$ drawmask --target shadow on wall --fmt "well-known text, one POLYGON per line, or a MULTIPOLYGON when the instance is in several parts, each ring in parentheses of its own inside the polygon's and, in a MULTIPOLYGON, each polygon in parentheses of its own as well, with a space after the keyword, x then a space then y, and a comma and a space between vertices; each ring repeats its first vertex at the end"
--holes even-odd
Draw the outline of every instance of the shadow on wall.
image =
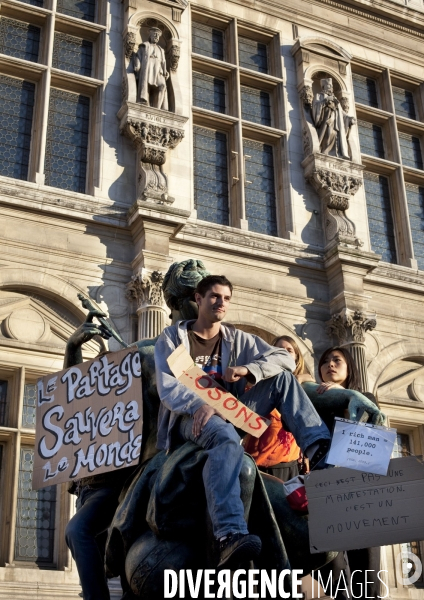
MULTIPOLYGON (((302 200, 304 208, 308 214, 307 221, 300 235, 302 242, 313 247, 322 247, 324 243, 324 234, 322 225, 321 206, 318 196, 309 183, 305 180, 301 163, 304 158, 302 127, 299 111, 302 110, 297 89, 297 80, 295 68, 295 60, 291 53, 292 44, 283 44, 280 49, 285 63, 286 75, 285 87, 287 107, 288 122, 285 127, 288 131, 288 159, 290 174, 290 182, 292 189, 292 193, 302 200)), ((294 222, 294 213, 291 218, 294 222)))

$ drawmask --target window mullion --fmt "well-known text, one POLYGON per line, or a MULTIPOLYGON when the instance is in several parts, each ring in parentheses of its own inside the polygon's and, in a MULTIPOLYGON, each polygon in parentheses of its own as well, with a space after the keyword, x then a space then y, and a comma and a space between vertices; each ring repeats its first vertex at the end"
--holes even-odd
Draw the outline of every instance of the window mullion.
POLYGON ((51 79, 51 72, 53 56, 53 51, 55 27, 55 16, 57 0, 52 0, 52 13, 49 18, 45 27, 44 54, 46 59, 47 69, 39 85, 40 88, 37 95, 38 101, 40 108, 36 116, 37 121, 36 128, 38 131, 39 149, 37 158, 35 178, 35 182, 43 185, 45 179, 44 168, 46 149, 47 134, 51 79))
MULTIPOLYGON (((13 464, 13 468, 10 481, 12 493, 10 508, 10 526, 9 533, 8 556, 8 564, 14 564, 15 542, 17 508, 17 492, 19 472, 20 460, 21 440, 19 432, 14 436, 14 440, 11 455, 11 460, 13 464)), ((20 367, 17 379, 17 384, 14 391, 18 400, 17 404, 18 408, 17 413, 15 416, 18 430, 21 429, 23 402, 23 398, 25 382, 25 367, 20 367)))

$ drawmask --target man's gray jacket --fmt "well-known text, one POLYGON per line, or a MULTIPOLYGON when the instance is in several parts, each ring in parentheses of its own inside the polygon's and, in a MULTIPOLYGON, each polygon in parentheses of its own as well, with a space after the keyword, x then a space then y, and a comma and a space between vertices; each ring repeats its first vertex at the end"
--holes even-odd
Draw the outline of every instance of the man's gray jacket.
MULTIPOLYGON (((170 450, 171 440, 171 433, 180 415, 193 415, 205 403, 200 397, 177 380, 172 373, 166 360, 174 350, 182 343, 189 353, 190 349, 187 326, 195 321, 180 321, 175 325, 165 328, 155 345, 155 360, 157 388, 161 402, 158 419, 157 448, 170 450)), ((221 361, 223 375, 228 366, 245 366, 257 382, 273 377, 286 369, 291 372, 295 370, 295 362, 286 350, 271 346, 259 337, 242 331, 227 323, 221 323, 222 338, 221 361)), ((243 395, 247 382, 245 378, 241 378, 238 382, 230 384, 223 382, 224 386, 235 396, 239 398, 243 395)))

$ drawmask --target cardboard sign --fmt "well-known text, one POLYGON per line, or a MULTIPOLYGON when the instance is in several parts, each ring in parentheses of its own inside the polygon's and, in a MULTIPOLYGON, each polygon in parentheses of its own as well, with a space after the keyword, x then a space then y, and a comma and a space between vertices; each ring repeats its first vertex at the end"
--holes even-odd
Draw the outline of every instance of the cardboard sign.
POLYGON ((386 475, 396 438, 396 430, 366 423, 359 423, 349 420, 336 417, 334 430, 330 449, 327 460, 329 464, 346 467, 353 469, 382 475, 386 475))
POLYGON ((102 356, 40 379, 37 385, 36 432, 36 444, 34 460, 33 490, 72 479, 95 475, 136 464, 141 451, 142 429, 142 395, 140 358, 136 347, 102 356))
POLYGON ((311 472, 305 479, 309 511, 309 533, 311 554, 326 551, 340 551, 401 543, 424 539, 424 512, 422 508, 424 501, 424 464, 415 456, 391 459, 387 475, 385 476, 343 468, 335 468, 311 472))
POLYGON ((269 425, 269 421, 254 412, 248 408, 203 371, 198 365, 197 367, 182 343, 167 359, 168 364, 172 372, 177 379, 196 394, 209 405, 217 410, 230 422, 235 426, 251 434, 255 437, 260 437, 269 425))

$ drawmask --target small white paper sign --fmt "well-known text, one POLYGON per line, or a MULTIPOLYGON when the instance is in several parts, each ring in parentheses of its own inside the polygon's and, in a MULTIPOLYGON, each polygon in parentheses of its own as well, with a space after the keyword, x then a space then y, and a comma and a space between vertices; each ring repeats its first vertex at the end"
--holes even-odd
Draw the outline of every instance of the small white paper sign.
POLYGON ((334 430, 330 449, 327 459, 328 463, 338 466, 386 476, 396 437, 396 429, 364 423, 359 423, 349 420, 336 417, 334 430))

